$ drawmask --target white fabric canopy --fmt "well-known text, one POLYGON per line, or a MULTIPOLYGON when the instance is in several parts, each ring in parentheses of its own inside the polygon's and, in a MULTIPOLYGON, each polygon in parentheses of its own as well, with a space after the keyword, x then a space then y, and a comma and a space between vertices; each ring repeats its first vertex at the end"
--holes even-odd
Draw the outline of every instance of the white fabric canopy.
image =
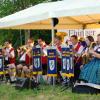
POLYGON ((2 29, 6 28, 7 29, 51 29, 51 22, 50 18, 54 18, 55 17, 59 18, 59 23, 56 28, 58 29, 67 28, 84 28, 82 27, 86 24, 89 24, 87 25, 89 28, 91 23, 93 27, 94 23, 96 23, 97 26, 100 27, 100 25, 98 23, 100 20, 100 0, 66 0, 62 1, 52 2, 46 3, 42 3, 32 7, 26 9, 15 13, 15 14, 10 15, 0 19, 0 28, 2 29))

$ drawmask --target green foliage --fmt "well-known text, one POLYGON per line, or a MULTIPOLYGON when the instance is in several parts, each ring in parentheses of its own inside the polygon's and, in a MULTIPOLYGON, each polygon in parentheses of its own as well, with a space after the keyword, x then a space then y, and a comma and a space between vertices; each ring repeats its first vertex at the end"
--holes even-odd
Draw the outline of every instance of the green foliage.
MULTIPOLYGON (((56 0, 0 0, 0 18, 1 18, 3 17, 14 13, 27 8, 31 6, 33 6, 39 3, 51 1, 58 1, 56 0)), ((21 44, 20 31, 21 30, 0 30, 0 45, 4 43, 5 40, 10 39, 12 40, 15 47, 21 44)), ((50 35, 51 31, 49 30, 38 30, 36 31, 32 30, 31 33, 31 35, 35 40, 40 36, 44 37, 44 40, 46 40, 46 42, 50 42, 51 37, 51 33, 50 35)), ((25 33, 22 29, 22 37, 21 35, 22 39, 22 43, 24 43, 24 36, 25 38, 24 33, 25 33)))
POLYGON ((51 40, 51 30, 31 30, 31 35, 30 33, 31 37, 33 37, 35 41, 40 37, 42 37, 43 41, 44 39, 46 43, 49 44, 50 44, 51 40))

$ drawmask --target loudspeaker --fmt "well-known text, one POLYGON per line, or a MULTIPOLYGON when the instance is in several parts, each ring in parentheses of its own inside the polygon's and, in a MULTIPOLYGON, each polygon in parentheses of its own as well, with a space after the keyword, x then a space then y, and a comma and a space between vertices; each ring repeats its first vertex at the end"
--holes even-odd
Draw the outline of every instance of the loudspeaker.
POLYGON ((20 89, 27 88, 28 89, 29 88, 29 84, 30 80, 29 78, 20 78, 18 77, 16 81, 16 86, 15 84, 16 89, 20 89))
POLYGON ((77 93, 90 94, 96 94, 100 93, 100 90, 89 86, 82 85, 78 85, 74 87, 73 86, 72 91, 73 93, 77 93))

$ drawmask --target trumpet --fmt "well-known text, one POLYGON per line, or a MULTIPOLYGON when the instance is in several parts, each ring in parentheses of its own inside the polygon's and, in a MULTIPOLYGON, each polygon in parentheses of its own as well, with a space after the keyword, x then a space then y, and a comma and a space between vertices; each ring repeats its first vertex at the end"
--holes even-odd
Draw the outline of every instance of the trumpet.
POLYGON ((24 45, 22 46, 18 48, 20 49, 26 50, 26 45, 24 45))
POLYGON ((17 48, 17 52, 26 52, 27 50, 27 46, 26 45, 22 45, 24 46, 19 46, 21 47, 17 48))
POLYGON ((19 46, 19 50, 24 51, 26 53, 28 53, 32 51, 32 47, 28 45, 24 45, 20 47, 19 46))

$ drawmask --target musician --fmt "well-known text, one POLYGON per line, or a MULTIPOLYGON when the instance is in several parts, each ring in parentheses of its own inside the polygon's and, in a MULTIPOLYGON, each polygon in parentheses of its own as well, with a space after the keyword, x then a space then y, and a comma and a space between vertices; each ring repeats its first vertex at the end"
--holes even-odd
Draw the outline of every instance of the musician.
POLYGON ((4 49, 3 47, 2 52, 4 56, 4 64, 5 66, 9 64, 11 62, 9 62, 7 54, 9 53, 9 48, 7 48, 8 42, 5 42, 4 45, 4 49))
MULTIPOLYGON (((56 36, 54 40, 54 44, 56 48, 58 55, 58 56, 57 60, 60 65, 61 63, 61 52, 62 48, 61 50, 62 42, 62 38, 60 36, 56 36)), ((61 68, 60 67, 60 69, 61 69, 61 68)))
POLYGON ((62 82, 62 78, 61 67, 61 52, 62 48, 61 50, 62 43, 62 39, 61 36, 56 36, 54 39, 54 46, 56 47, 57 53, 57 73, 58 77, 57 78, 58 82, 62 82))
POLYGON ((47 48, 47 44, 46 43, 42 37, 39 37, 38 40, 38 45, 35 47, 40 47, 42 50, 43 55, 47 55, 46 48, 47 48))
POLYGON ((47 45, 42 37, 39 37, 38 40, 38 45, 35 47, 40 47, 42 52, 42 65, 43 71, 43 75, 46 74, 47 74, 47 49, 48 45, 47 45))
MULTIPOLYGON (((92 58, 92 56, 88 53, 89 51, 89 47, 90 49, 92 45, 94 42, 94 38, 91 36, 87 36, 85 40, 87 46, 86 47, 82 55, 83 61, 83 65, 90 61, 92 58)), ((93 46, 92 48, 94 48, 93 46)), ((81 67, 82 67, 82 66, 81 65, 81 67)))
POLYGON ((16 69, 17 67, 17 74, 20 78, 22 70, 23 66, 25 66, 25 63, 26 51, 24 48, 19 48, 17 49, 18 55, 18 61, 16 69))
POLYGON ((58 49, 60 53, 61 51, 62 39, 60 36, 56 36, 54 40, 54 43, 57 49, 57 51, 58 49))
POLYGON ((87 46, 87 44, 84 38, 82 37, 80 37, 79 41, 84 48, 88 47, 87 46))
POLYGON ((15 69, 15 51, 13 47, 12 48, 12 44, 10 40, 7 40, 5 43, 5 48, 3 49, 3 53, 5 57, 5 64, 8 66, 10 78, 11 82, 14 82, 16 80, 15 75, 15 71, 12 70, 15 69))
POLYGON ((25 77, 27 77, 27 74, 29 76, 28 74, 30 73, 30 71, 32 70, 32 66, 31 66, 32 65, 32 49, 34 45, 34 41, 33 38, 30 38, 27 40, 27 44, 26 44, 26 56, 25 56, 25 66, 23 66, 23 70, 25 77), (28 73, 28 74, 27 73, 28 73))
POLYGON ((80 67, 82 64, 82 58, 80 57, 84 49, 84 48, 80 42, 78 41, 78 37, 76 35, 72 35, 70 39, 71 42, 73 46, 74 58, 74 83, 77 79, 78 80, 80 72, 80 67))
POLYGON ((20 57, 19 56, 20 59, 19 60, 20 64, 18 66, 17 64, 17 69, 20 73, 22 69, 22 76, 23 76, 27 77, 29 72, 30 72, 31 69, 32 71, 32 65, 31 67, 32 63, 32 49, 34 45, 34 41, 33 38, 29 38, 27 41, 27 43, 24 47, 23 45, 23 48, 20 48, 23 50, 17 50, 20 57))
POLYGON ((93 55, 94 58, 88 63, 84 65, 85 66, 81 69, 80 78, 80 79, 85 81, 86 82, 90 83, 99 84, 100 86, 100 34, 98 34, 97 37, 98 44, 94 47, 94 50, 93 48, 89 49, 89 53, 93 55))

